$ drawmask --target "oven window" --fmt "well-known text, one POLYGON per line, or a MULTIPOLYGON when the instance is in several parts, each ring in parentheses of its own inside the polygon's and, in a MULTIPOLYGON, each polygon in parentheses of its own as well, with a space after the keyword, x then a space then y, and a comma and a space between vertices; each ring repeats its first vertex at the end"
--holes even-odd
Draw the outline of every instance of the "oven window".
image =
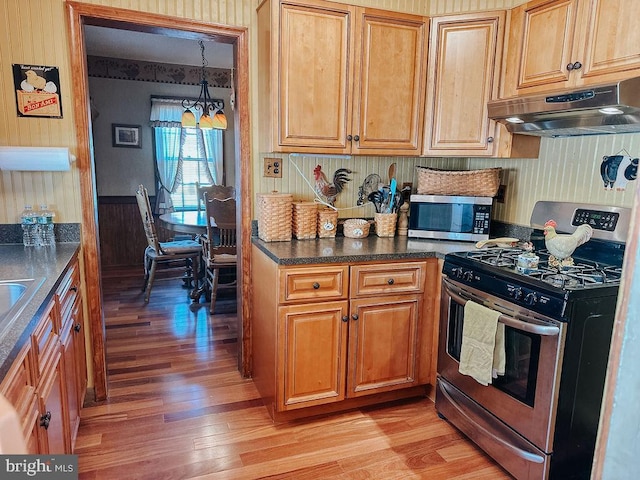
MULTIPOLYGON (((506 362, 505 375, 493 380, 492 385, 512 397, 532 407, 534 406, 535 391, 541 342, 540 336, 506 326, 505 331, 505 346, 506 362)), ((464 308, 456 303, 451 301, 450 305, 447 344, 447 352, 459 362, 462 338, 464 308)))

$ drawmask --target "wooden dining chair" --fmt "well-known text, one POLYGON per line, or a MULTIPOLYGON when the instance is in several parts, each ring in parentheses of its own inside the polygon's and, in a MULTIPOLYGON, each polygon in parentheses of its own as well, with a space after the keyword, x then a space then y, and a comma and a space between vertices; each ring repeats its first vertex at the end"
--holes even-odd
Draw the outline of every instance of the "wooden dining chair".
POLYGON ((144 252, 144 284, 142 290, 145 294, 144 300, 148 303, 158 263, 170 268, 177 268, 176 262, 180 262, 182 270, 195 283, 197 288, 199 266, 201 261, 202 248, 199 242, 192 240, 184 240, 165 242, 160 242, 156 232, 155 223, 150 204, 147 189, 140 184, 136 192, 136 197, 142 220, 144 229, 148 244, 144 252))
POLYGON ((204 206, 204 194, 208 193, 210 197, 221 199, 223 200, 229 198, 236 198, 236 192, 234 186, 216 185, 202 185, 198 182, 196 182, 197 206, 198 211, 202 210, 204 206))
POLYGON ((206 240, 203 244, 203 256, 205 267, 205 281, 210 298, 210 313, 214 313, 218 288, 235 288, 237 284, 235 278, 232 282, 221 284, 219 282, 221 269, 237 269, 236 202, 234 198, 221 199, 211 196, 205 191, 204 201, 207 217, 207 229, 206 240))

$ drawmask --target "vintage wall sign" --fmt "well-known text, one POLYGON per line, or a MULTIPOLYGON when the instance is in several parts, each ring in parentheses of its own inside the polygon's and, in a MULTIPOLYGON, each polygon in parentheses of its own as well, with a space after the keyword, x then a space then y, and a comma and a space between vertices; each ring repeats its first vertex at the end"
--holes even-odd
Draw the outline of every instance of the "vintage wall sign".
POLYGON ((16 94, 17 115, 23 117, 39 117, 62 118, 62 108, 59 91, 60 83, 58 67, 21 64, 13 64, 14 85, 16 94))

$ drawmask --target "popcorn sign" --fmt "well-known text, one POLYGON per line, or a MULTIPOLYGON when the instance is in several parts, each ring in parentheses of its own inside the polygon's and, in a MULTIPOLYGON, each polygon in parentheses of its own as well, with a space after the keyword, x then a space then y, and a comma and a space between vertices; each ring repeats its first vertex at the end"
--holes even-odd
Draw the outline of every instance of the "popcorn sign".
POLYGON ((14 85, 16 92, 16 103, 18 116, 62 118, 62 108, 59 93, 59 72, 58 67, 21 64, 13 64, 14 85))

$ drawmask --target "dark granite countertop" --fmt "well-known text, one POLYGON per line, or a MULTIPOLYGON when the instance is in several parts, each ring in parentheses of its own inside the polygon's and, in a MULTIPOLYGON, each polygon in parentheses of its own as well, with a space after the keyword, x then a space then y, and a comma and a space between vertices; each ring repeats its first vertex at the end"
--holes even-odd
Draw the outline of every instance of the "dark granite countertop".
POLYGON ((11 280, 32 278, 43 282, 13 324, 0 338, 0 380, 5 376, 14 359, 30 336, 38 320, 41 310, 46 307, 61 279, 61 275, 78 253, 81 244, 75 242, 59 243, 54 247, 33 248, 15 244, 0 244, 0 280, 11 280))
POLYGON ((352 263, 372 261, 414 259, 428 258, 432 257, 443 258, 447 253, 474 249, 476 244, 468 242, 417 239, 400 236, 387 238, 378 237, 374 234, 361 239, 355 239, 338 236, 334 238, 319 238, 311 240, 295 240, 280 242, 265 242, 256 237, 251 238, 253 243, 279 265, 297 265, 327 263, 352 263))

